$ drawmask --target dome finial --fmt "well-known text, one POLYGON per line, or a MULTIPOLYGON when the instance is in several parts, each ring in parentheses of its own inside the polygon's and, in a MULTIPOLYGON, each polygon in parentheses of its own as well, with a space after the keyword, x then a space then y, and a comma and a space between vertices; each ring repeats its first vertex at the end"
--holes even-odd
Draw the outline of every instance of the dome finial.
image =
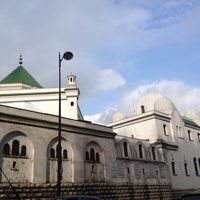
POLYGON ((20 53, 19 62, 20 65, 24 64, 23 63, 22 53, 20 53))

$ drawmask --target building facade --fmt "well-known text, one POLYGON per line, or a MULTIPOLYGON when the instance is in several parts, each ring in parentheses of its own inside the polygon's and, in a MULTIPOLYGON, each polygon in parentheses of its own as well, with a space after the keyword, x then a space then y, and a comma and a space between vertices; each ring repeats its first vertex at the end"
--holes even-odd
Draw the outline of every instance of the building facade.
MULTIPOLYGON (((112 122, 106 126, 95 124, 84 120, 78 105, 79 90, 76 85, 76 75, 70 74, 67 80, 67 87, 62 89, 62 119, 61 124, 62 144, 62 182, 77 183, 126 183, 150 185, 171 184, 174 189, 182 189, 199 188, 200 159, 199 155, 200 129, 198 123, 200 119, 198 112, 192 111, 181 117, 179 113, 171 101, 160 94, 150 94, 142 98, 139 102, 133 116, 127 117, 121 113, 114 114, 112 122)), ((53 183, 57 181, 57 175, 58 113, 58 88, 42 88, 28 72, 22 66, 22 59, 20 65, 4 79, 0 83, 0 166, 2 170, 0 174, 0 183, 7 182, 7 178, 14 183, 53 183), (23 77, 18 75, 23 73, 23 77), (12 80, 14 75, 15 81, 12 80)))
POLYGON ((127 117, 121 113, 114 114, 112 123, 108 124, 108 126, 113 128, 113 131, 117 133, 117 135, 143 139, 148 139, 150 144, 152 145, 152 152, 153 158, 157 157, 154 154, 155 148, 159 152, 163 160, 167 165, 171 184, 174 189, 200 189, 200 158, 199 154, 200 146, 200 113, 195 110, 190 110, 183 116, 181 116, 171 100, 161 94, 155 93, 150 93, 140 99, 135 109, 133 116, 127 117))

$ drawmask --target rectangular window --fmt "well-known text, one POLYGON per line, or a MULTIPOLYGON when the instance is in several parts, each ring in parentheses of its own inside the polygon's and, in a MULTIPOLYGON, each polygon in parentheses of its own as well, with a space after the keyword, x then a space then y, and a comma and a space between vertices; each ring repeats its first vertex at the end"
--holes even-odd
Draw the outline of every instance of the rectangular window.
POLYGON ((178 139, 179 138, 183 138, 183 132, 181 126, 176 126, 176 131, 178 139))
POLYGON ((191 142, 193 140, 192 135, 190 130, 188 130, 188 137, 191 142))
POLYGON ((168 135, 167 128, 166 124, 163 124, 163 127, 164 135, 168 135))
POLYGON ((175 162, 171 162, 172 172, 173 175, 178 175, 176 173, 175 166, 175 162))
POLYGON ((183 138, 183 134, 182 129, 179 125, 179 137, 183 138))
POLYGON ((185 172, 186 176, 189 176, 188 169, 188 164, 186 163, 184 163, 185 172))
POLYGON ((198 138, 198 142, 200 142, 200 133, 198 133, 197 136, 198 138))
POLYGON ((11 170, 14 171, 19 171, 18 164, 16 161, 13 161, 11 170))

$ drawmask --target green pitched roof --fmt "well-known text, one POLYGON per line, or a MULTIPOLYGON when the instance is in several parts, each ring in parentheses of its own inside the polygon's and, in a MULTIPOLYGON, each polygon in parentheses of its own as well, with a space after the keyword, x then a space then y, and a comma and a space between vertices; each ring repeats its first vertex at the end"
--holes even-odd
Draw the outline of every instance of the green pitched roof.
POLYGON ((0 84, 19 83, 21 83, 29 85, 35 87, 42 88, 42 86, 28 73, 24 67, 20 65, 21 66, 19 66, 7 76, 2 80, 1 79, 0 84))
POLYGON ((190 125, 194 126, 199 127, 199 125, 193 121, 188 119, 183 118, 184 123, 190 125))

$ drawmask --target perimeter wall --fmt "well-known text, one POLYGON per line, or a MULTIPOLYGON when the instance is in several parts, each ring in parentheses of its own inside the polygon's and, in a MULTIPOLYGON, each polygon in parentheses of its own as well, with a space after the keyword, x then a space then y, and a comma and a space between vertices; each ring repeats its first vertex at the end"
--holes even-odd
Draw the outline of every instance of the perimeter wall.
MULTIPOLYGON (((133 199, 142 200, 172 200, 179 199, 183 192, 177 191, 173 191, 170 185, 142 185, 124 184, 102 183, 87 183, 83 184, 71 183, 62 183, 62 187, 61 189, 62 195, 73 195, 77 194, 94 195, 99 197, 103 200, 135 200, 133 199)), ((38 200, 51 199, 56 196, 57 187, 55 183, 51 183, 47 184, 39 184, 41 185, 33 184, 14 184, 13 186, 20 197, 20 199, 27 200, 38 200)), ((9 184, 0 184, 0 198, 5 200, 10 199, 17 199, 16 195, 13 191, 9 184)))

